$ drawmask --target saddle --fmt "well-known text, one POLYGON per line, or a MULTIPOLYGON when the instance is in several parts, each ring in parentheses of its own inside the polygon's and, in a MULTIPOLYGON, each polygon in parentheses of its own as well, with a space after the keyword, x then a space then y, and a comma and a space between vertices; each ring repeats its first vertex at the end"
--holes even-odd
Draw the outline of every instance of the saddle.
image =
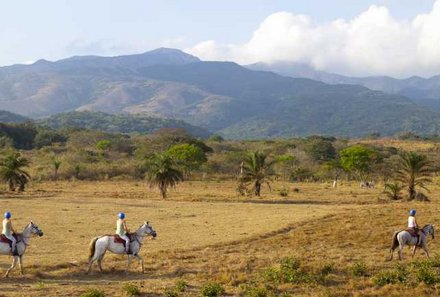
MULTIPOLYGON (((11 245, 12 243, 13 242, 9 239, 3 234, 1 234, 0 237, 0 242, 2 242, 7 243, 11 245)), ((17 238, 16 234, 13 234, 14 238, 17 239, 17 238)))
POLYGON ((412 228, 408 228, 403 231, 407 231, 412 237, 418 237, 418 236, 417 232, 413 229, 412 228))
MULTIPOLYGON (((117 243, 122 243, 124 246, 125 248, 125 243, 126 243, 124 239, 121 238, 118 234, 114 234, 113 236, 114 238, 114 242, 117 243)), ((132 235, 128 233, 129 234, 126 234, 130 241, 131 243, 133 240, 132 235)))

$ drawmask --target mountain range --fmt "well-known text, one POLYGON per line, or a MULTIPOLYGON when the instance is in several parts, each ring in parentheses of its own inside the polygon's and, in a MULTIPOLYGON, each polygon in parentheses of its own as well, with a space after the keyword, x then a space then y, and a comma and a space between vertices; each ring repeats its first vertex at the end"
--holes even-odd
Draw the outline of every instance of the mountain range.
POLYGON ((299 63, 279 62, 273 63, 257 63, 245 66, 251 70, 270 71, 285 76, 296 78, 307 78, 323 82, 329 84, 344 84, 361 85, 373 90, 381 91, 390 94, 399 94, 408 97, 418 104, 440 111, 440 75, 435 76, 428 78, 423 78, 418 76, 414 76, 404 79, 398 79, 387 76, 353 77, 318 70, 306 64, 299 63))
MULTIPOLYGON (((31 65, 16 65, 0 68, 0 109, 17 113, 28 117, 41 118, 64 112, 77 111, 91 111, 112 114, 142 114, 146 116, 173 118, 223 135, 229 138, 263 138, 303 136, 314 134, 344 136, 363 136, 374 132, 389 135, 402 131, 410 131, 422 134, 440 134, 440 111, 435 111, 408 95, 408 84, 403 83, 393 89, 393 84, 378 79, 376 85, 382 85, 384 89, 374 90, 373 80, 369 81, 368 88, 352 81, 337 80, 339 76, 310 69, 306 78, 294 78, 272 65, 250 65, 245 67, 229 62, 207 62, 175 49, 162 48, 142 54, 113 57, 100 57, 96 56, 74 57, 54 62, 40 60, 31 65), (263 69, 275 72, 248 69, 263 69)), ((425 83, 425 90, 420 86, 419 92, 431 93, 430 98, 435 101, 436 84, 425 83)))

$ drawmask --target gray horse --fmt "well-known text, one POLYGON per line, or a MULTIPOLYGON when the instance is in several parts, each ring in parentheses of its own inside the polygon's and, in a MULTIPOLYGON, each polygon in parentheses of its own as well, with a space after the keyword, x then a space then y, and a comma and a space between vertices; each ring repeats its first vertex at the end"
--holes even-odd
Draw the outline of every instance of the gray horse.
MULTIPOLYGON (((417 247, 417 237, 412 236, 408 231, 404 230, 405 231, 396 231, 393 236, 392 247, 391 245, 390 252, 391 256, 389 260, 393 259, 394 250, 399 246, 399 260, 402 260, 402 251, 405 245, 413 246, 412 257, 414 257, 417 247)), ((429 252, 427 246, 427 235, 431 235, 434 240, 434 226, 436 225, 430 224, 426 224, 422 229, 422 235, 420 247, 423 249, 427 257, 429 258, 429 252)))

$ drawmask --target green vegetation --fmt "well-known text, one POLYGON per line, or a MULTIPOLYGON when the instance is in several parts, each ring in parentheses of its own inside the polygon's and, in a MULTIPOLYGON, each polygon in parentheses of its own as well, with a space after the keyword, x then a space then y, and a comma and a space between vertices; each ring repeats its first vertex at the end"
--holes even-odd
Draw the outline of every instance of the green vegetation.
POLYGON ((38 122, 38 123, 55 129, 66 128, 79 128, 95 130, 112 133, 129 133, 148 134, 163 128, 179 128, 184 129, 196 137, 206 137, 210 135, 208 131, 202 128, 188 124, 183 121, 149 116, 140 114, 121 114, 113 115, 100 112, 70 112, 57 114, 38 122))
POLYGON ((400 169, 398 172, 398 178, 407 189, 408 195, 408 200, 412 200, 416 198, 416 188, 418 187, 426 190, 426 184, 431 182, 431 178, 429 177, 432 172, 432 168, 430 166, 430 162, 426 156, 415 152, 402 152, 400 155, 400 169))
POLYGON ((222 296, 225 291, 223 287, 219 284, 214 282, 210 282, 203 285, 203 286, 200 291, 200 296, 203 297, 213 297, 222 296))
POLYGON ((29 162, 26 158, 22 157, 20 153, 16 152, 10 152, 4 157, 0 161, 0 180, 7 183, 8 188, 11 192, 17 190, 20 192, 24 191, 26 185, 29 181, 30 177, 29 173, 22 168, 29 166, 29 162))
POLYGON ((240 181, 246 188, 251 187, 251 188, 255 195, 259 197, 261 193, 261 186, 265 183, 270 189, 270 184, 271 180, 270 176, 272 167, 274 163, 273 161, 267 161, 267 155, 258 151, 256 151, 247 155, 243 162, 242 168, 242 172, 240 174, 240 181))
POLYGON ((140 296, 141 294, 141 292, 139 288, 134 284, 126 283, 122 288, 123 293, 127 296, 131 297, 140 296))
POLYGON ((106 296, 104 292, 98 289, 88 289, 88 290, 80 295, 80 297, 104 297, 106 296))
POLYGON ((157 187, 161 194, 162 198, 166 199, 168 187, 175 187, 179 182, 183 181, 183 175, 177 168, 176 162, 167 154, 156 154, 147 160, 145 166, 147 169, 146 177, 148 184, 152 187, 157 187))

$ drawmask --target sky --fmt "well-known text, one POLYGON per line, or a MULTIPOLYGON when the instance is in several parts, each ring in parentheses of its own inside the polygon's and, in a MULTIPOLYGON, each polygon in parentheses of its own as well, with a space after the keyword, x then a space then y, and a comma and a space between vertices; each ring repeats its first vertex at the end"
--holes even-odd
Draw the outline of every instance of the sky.
POLYGON ((428 76, 440 73, 440 0, 244 0, 127 0, 35 0, 0 1, 0 65, 9 65, 19 63, 31 63, 39 59, 56 60, 76 55, 102 55, 107 56, 145 52, 160 47, 180 48, 205 60, 229 60, 242 64, 285 61, 311 64, 316 69, 351 75, 389 75, 399 77, 414 75, 428 76))

